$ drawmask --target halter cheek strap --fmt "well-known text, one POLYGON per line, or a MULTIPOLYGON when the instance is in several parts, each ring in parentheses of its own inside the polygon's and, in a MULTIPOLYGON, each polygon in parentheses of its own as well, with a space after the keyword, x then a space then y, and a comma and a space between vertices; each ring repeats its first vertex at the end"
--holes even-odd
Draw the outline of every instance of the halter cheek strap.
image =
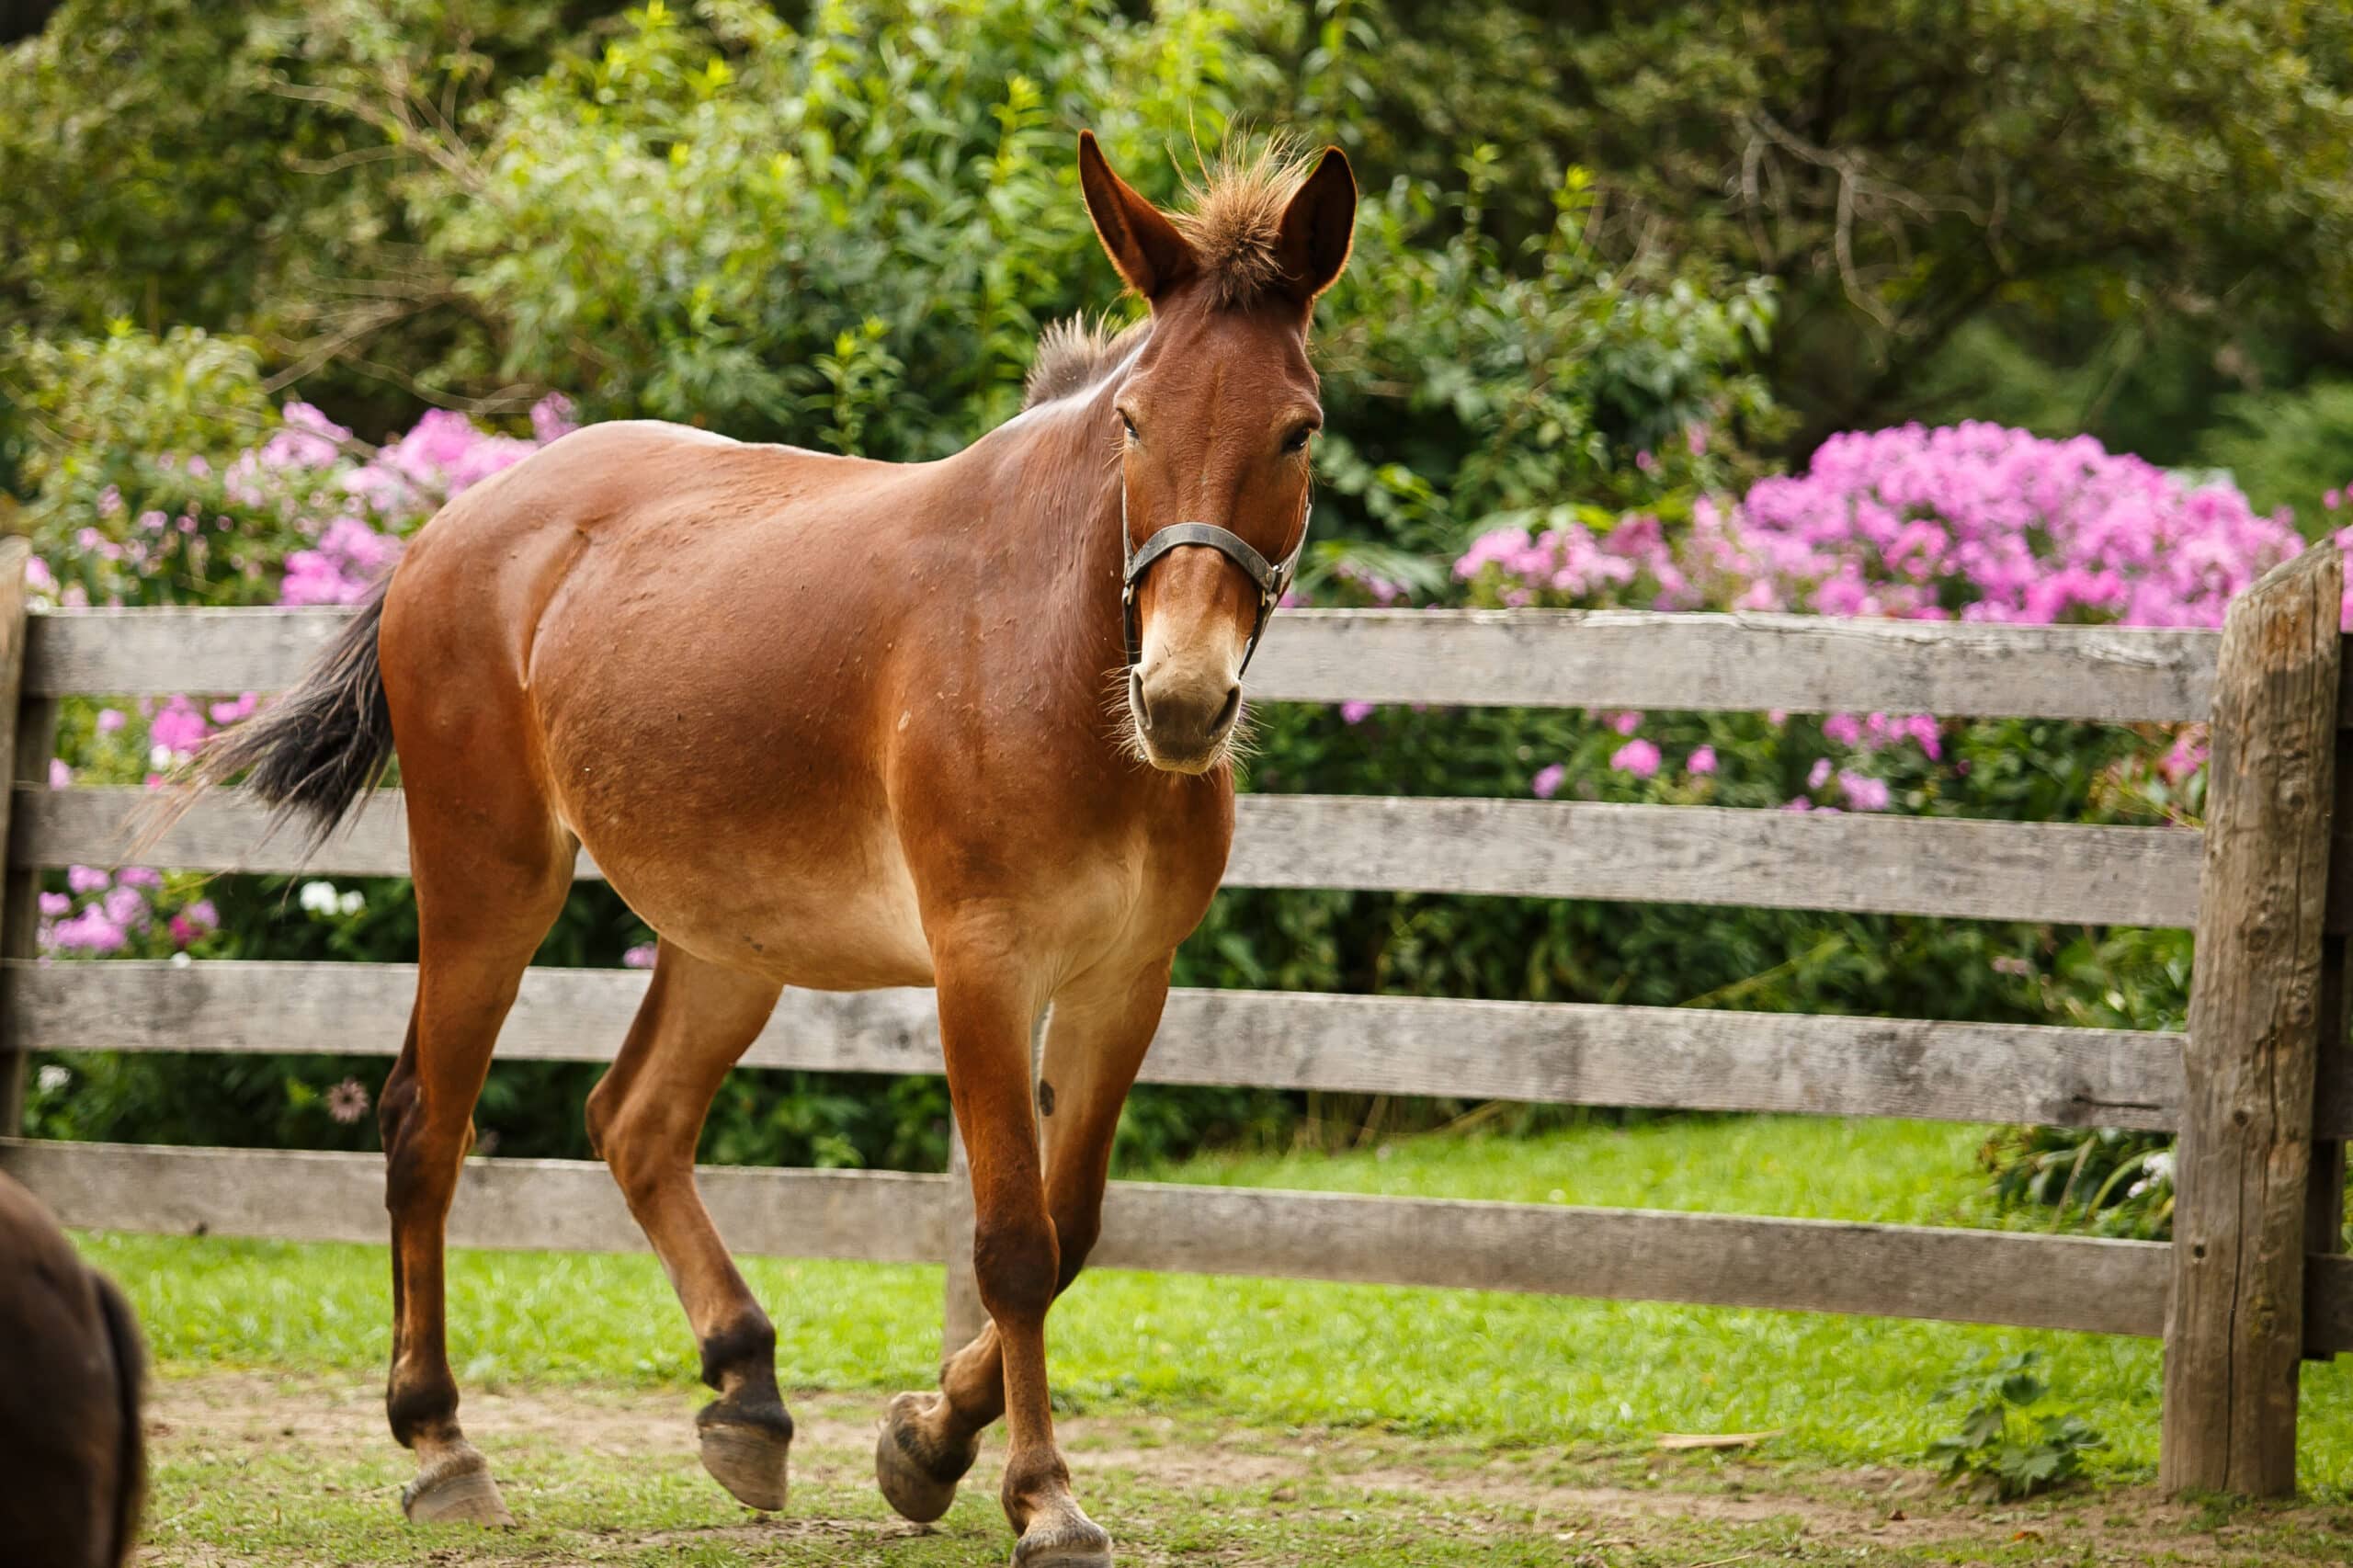
POLYGON ((1122 537, 1126 562, 1123 576, 1122 614, 1126 658, 1129 668, 1136 667, 1142 657, 1141 615, 1136 591, 1152 564, 1169 551, 1187 546, 1201 546, 1220 551, 1246 574, 1259 592, 1254 620, 1237 675, 1245 672, 1274 608, 1293 578, 1306 542, 1312 508, 1303 512, 1299 542, 1279 563, 1272 563, 1245 540, 1227 528, 1199 522, 1179 522, 1157 530, 1139 548, 1127 529, 1126 496, 1121 489, 1122 537))

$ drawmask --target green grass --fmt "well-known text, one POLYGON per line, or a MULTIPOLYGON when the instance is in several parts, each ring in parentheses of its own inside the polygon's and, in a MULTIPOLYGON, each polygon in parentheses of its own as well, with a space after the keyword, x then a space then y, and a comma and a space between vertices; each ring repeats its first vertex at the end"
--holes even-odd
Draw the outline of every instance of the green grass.
MULTIPOLYGON (((2110 1439, 2097 1464, 2104 1477, 2138 1481, 2154 1473, 2161 1361, 2154 1342, 1916 1322, 1420 1290, 1094 1272, 1057 1308, 1051 1334, 1058 1399, 1072 1411, 1184 1413, 1262 1427, 1315 1424, 1445 1435, 1478 1444, 1563 1447, 1591 1455, 1639 1451, 1658 1433, 1786 1429, 1774 1457, 1804 1464, 1909 1463, 1957 1418, 1927 1393, 1975 1349, 2040 1348, 2059 1405, 2077 1411, 2110 1439)), ((1984 1130, 1932 1124, 1754 1118, 1669 1120, 1628 1130, 1587 1127, 1532 1140, 1431 1137, 1345 1156, 1222 1156, 1153 1174, 1193 1181, 1936 1223, 1996 1223, 1971 1160, 1984 1130)), ((388 1287, 381 1249, 97 1234, 84 1244, 132 1294, 165 1375, 210 1367, 375 1374, 387 1358, 388 1287)), ((450 1350, 462 1384, 489 1388, 551 1382, 682 1387, 694 1382, 694 1350, 661 1271, 650 1257, 469 1252, 452 1257, 450 1350)), ((746 1259, 745 1271, 779 1328, 779 1372, 796 1387, 879 1391, 927 1384, 937 1358, 940 1278, 937 1268, 746 1259)), ((2304 1369, 2303 1483, 2323 1498, 2353 1494, 2353 1379, 2336 1364, 2304 1369)))

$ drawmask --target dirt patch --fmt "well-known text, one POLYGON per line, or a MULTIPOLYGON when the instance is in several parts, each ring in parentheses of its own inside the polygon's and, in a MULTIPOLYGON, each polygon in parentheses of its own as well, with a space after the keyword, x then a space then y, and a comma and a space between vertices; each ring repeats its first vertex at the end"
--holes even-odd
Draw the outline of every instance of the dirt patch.
MULTIPOLYGON (((2145 1491, 2115 1488, 2002 1511, 1961 1505, 1919 1471, 1872 1469, 1840 1472, 1776 1464, 1764 1453, 1579 1456, 1538 1449, 1492 1449, 1366 1431, 1216 1429, 1193 1417, 1084 1415, 1057 1420, 1080 1491, 1117 1518, 1122 1492, 1235 1495, 1267 1514, 1358 1507, 1557 1544, 1563 1563, 1700 1562, 1679 1543, 1771 1533, 1776 1543, 1723 1561, 2245 1563, 2333 1560, 2353 1542, 2353 1521, 2327 1509, 2254 1510, 2222 1516, 2163 1502, 2145 1491)), ((320 1477, 403 1474, 406 1467, 385 1429, 377 1383, 211 1373, 157 1381, 151 1402, 152 1454, 159 1468, 179 1463, 243 1474, 245 1461, 292 1463, 320 1477)), ((491 1455, 539 1448, 593 1460, 614 1475, 692 1470, 694 1392, 566 1389, 468 1390, 463 1409, 469 1432, 491 1455)), ((931 1532, 890 1518, 804 1508, 757 1523, 596 1528, 596 1541, 529 1553, 533 1563, 603 1563, 676 1541, 800 1561, 889 1562, 931 1532)), ((881 1395, 789 1394, 800 1433, 793 1454, 796 1487, 869 1489, 881 1395)), ((227 1497, 179 1504, 161 1495, 151 1512, 152 1562, 174 1566, 313 1562, 310 1551, 225 1547, 222 1531, 175 1529, 187 1512, 242 1506, 227 1497)), ((325 1484, 389 1526, 389 1487, 325 1484)), ((968 1484, 976 1497, 993 1495, 1001 1448, 992 1444, 968 1484)), ((1122 1551, 1121 1563, 1205 1560, 1122 1551)), ((425 1561, 472 1563, 473 1554, 434 1551, 425 1561)), ((283 1498, 265 1499, 256 1476, 252 1506, 283 1509, 283 1498)))

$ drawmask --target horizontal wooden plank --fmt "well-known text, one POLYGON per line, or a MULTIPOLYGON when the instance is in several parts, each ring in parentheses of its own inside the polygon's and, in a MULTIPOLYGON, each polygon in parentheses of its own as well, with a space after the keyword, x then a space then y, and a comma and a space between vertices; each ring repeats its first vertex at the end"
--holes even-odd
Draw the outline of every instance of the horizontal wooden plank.
POLYGON ((59 609, 35 615, 30 620, 25 695, 163 695, 178 692, 231 693, 276 691, 289 686, 353 613, 345 608, 158 608, 59 609))
MULTIPOLYGON (((2139 722, 2201 720, 2207 712, 2219 632, 2200 630, 1918 622, 1788 615, 1531 610, 1287 610, 1274 619, 1249 684, 1258 700, 1417 702, 1456 706, 1611 707, 1698 710, 1876 710, 2139 722)), ((338 608, 174 608, 54 611, 34 620, 25 687, 31 695, 275 690, 288 685, 349 613, 338 608)))
MULTIPOLYGON (((2063 1028, 1582 1005, 1182 989, 1173 994, 1142 1074, 1145 1081, 1667 1108, 1773 1111, 2166 1130, 2177 1124, 2182 1080, 2180 1035, 2063 1028)), ((0 1011, 6 1041, 24 1049, 392 1054, 398 1049, 415 983, 413 965, 233 961, 111 961, 9 965, 0 1011)), ((933 1000, 927 990, 827 994, 790 990, 744 1062, 758 1067, 903 1074, 941 1071, 933 1000)), ((529 970, 498 1043, 502 1060, 609 1061, 647 983, 632 971, 544 969, 529 970)))
POLYGON ((1091 1261, 1101 1267, 1529 1291, 1602 1299, 1654 1301, 2002 1324, 2148 1336, 2162 1335, 2170 1248, 2163 1243, 1741 1216, 1115 1182, 1106 1200, 1103 1234, 1091 1261))
POLYGON ((1506 800, 1253 795, 1242 798, 1226 881, 1240 886, 1375 889, 2079 923, 2184 926, 2194 922, 2201 845, 2193 830, 1688 807, 1506 800))
MULTIPOLYGON (((387 1242, 382 1158, 368 1154, 0 1140, 0 1166, 37 1193, 71 1227, 316 1242, 387 1242)), ((925 1174, 706 1167, 698 1176, 706 1204, 729 1245, 750 1255, 938 1263, 947 1244, 940 1221, 946 1177, 925 1174)), ((605 1166, 593 1161, 468 1159, 450 1218, 449 1239, 458 1245, 531 1250, 642 1251, 647 1245, 605 1166)))
MULTIPOLYGON (((2143 1335, 2162 1332, 2169 1247, 2159 1243, 1752 1217, 1115 1182, 1106 1200, 1100 1267, 1520 1291, 1968 1321, 2143 1335)), ((381 1162, 376 1156, 39 1142, 0 1141, 0 1165, 38 1192, 68 1225, 308 1240, 382 1240, 381 1162)), ((723 1235, 744 1252, 903 1260, 938 1254, 945 1176, 706 1168, 699 1176, 723 1235)), ((633 1251, 643 1246, 601 1166, 583 1162, 469 1160, 451 1223, 460 1245, 633 1251)))
POLYGON ((1922 711, 1947 716, 2048 717, 2119 722, 2200 720, 2206 717, 2220 634, 2217 631, 1881 620, 1779 614, 1685 614, 1631 611, 1290 610, 1274 617, 1248 684, 1258 700, 1415 702, 1443 705, 1629 708, 1678 710, 1922 711))
MULTIPOLYGON (((1533 801, 1268 795, 1242 796, 1227 885, 1379 890, 1770 907, 2074 923, 2188 926, 2196 915, 2200 840, 2193 830, 1533 801)), ((142 858, 170 869, 399 875, 407 869, 398 792, 381 791, 347 830, 307 858, 296 834, 267 835, 267 813, 233 790, 204 797, 142 858)), ((18 789, 11 864, 115 864, 128 849, 136 820, 155 798, 142 790, 18 789)))

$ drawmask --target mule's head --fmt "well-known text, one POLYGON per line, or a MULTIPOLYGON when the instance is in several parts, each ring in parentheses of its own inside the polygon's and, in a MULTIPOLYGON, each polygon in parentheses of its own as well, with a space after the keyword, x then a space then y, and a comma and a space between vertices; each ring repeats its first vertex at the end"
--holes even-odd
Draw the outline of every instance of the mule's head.
POLYGON ((1315 300, 1339 275, 1348 256, 1358 192, 1345 155, 1335 146, 1309 162, 1270 155, 1213 173, 1189 212, 1169 215, 1138 194, 1111 171, 1091 133, 1081 134, 1081 184, 1098 236, 1125 281, 1150 303, 1152 326, 1115 396, 1128 551, 1151 551, 1154 536, 1177 524, 1209 525, 1146 560, 1128 584, 1137 640, 1127 672, 1126 700, 1136 750, 1158 768, 1203 773, 1222 759, 1240 712, 1242 667, 1269 597, 1268 584, 1302 546, 1307 524, 1311 447, 1323 415, 1305 343, 1315 300))

